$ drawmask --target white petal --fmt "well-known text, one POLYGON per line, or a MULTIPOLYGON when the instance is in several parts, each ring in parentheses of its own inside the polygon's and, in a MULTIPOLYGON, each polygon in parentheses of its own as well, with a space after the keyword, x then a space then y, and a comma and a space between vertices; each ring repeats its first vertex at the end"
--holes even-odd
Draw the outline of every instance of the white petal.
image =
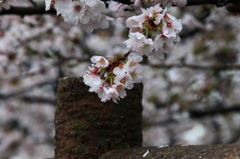
POLYGON ((50 10, 51 5, 51 1, 53 0, 45 0, 45 8, 46 12, 48 10, 50 10))

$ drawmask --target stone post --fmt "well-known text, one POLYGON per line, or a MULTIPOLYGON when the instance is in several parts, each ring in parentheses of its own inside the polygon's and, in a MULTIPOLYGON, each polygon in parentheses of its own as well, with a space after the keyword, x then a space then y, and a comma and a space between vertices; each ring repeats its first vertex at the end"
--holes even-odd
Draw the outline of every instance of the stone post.
POLYGON ((142 91, 143 87, 142 84, 136 84, 132 90, 127 91, 127 97, 123 99, 117 104, 110 101, 105 103, 100 101, 96 93, 91 93, 88 91, 89 87, 84 84, 82 78, 78 77, 67 77, 59 79, 57 99, 57 104, 55 118, 55 127, 56 131, 55 140, 55 159, 93 159, 108 151, 125 148, 141 147, 142 143, 142 91))

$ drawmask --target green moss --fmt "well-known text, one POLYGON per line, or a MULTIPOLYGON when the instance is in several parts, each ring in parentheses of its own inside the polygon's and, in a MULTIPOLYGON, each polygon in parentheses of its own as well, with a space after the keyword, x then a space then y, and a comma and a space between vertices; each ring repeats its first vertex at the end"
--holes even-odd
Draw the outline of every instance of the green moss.
POLYGON ((78 120, 72 120, 70 123, 71 136, 75 136, 80 135, 82 127, 83 127, 82 123, 78 120))
POLYGON ((216 41, 223 40, 228 43, 228 42, 232 42, 236 40, 236 35, 232 32, 221 30, 219 32, 219 30, 215 32, 209 32, 204 35, 204 40, 211 40, 216 41))
POLYGON ((36 55, 38 53, 32 49, 32 48, 27 46, 26 48, 25 46, 26 53, 25 51, 25 55, 30 56, 36 55))
POLYGON ((180 100, 180 95, 176 93, 172 94, 170 97, 170 101, 169 99, 170 104, 172 104, 180 100))
POLYGON ((150 96, 149 95, 148 101, 152 103, 157 103, 158 102, 158 98, 156 94, 155 96, 154 94, 150 96))
POLYGON ((83 126, 79 120, 72 120, 70 125, 71 129, 78 130, 82 128, 83 126))
POLYGON ((167 157, 168 152, 163 152, 165 151, 161 152, 161 156, 163 157, 167 157))
POLYGON ((78 146, 78 148, 77 146, 75 150, 77 154, 81 154, 86 151, 86 148, 83 146, 78 146))
POLYGON ((208 51, 208 47, 206 45, 202 44, 198 44, 200 43, 196 44, 195 44, 193 49, 193 53, 196 55, 203 54, 201 53, 206 53, 208 51))
POLYGON ((70 132, 72 133, 69 135, 73 136, 77 136, 79 133, 79 132, 74 130, 70 132))
POLYGON ((232 42, 236 40, 236 35, 232 32, 226 32, 224 36, 224 40, 227 42, 232 42))

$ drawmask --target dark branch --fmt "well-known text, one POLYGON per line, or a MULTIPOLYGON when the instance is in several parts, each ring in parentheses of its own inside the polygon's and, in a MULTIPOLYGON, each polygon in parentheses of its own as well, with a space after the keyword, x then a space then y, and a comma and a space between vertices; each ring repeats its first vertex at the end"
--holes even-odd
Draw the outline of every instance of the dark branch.
POLYGON ((56 10, 52 9, 48 11, 45 11, 45 6, 38 6, 36 7, 11 7, 11 8, 7 10, 3 9, 0 13, 0 15, 17 15, 21 16, 30 15, 35 15, 50 14, 55 14, 56 16, 56 10))
POLYGON ((187 6, 196 5, 212 4, 215 4, 217 6, 223 6, 228 4, 229 3, 240 3, 240 1, 238 0, 188 0, 187 2, 187 6))
MULTIPOLYGON (((51 14, 56 14, 56 12, 54 9, 48 10, 50 11, 45 11, 45 6, 37 6, 33 7, 12 7, 8 10, 3 9, 0 13, 0 15, 18 15, 22 16, 29 15, 34 15, 51 14)), ((210 4, 214 4, 218 6, 223 6, 228 4, 229 3, 240 3, 240 1, 238 0, 188 0, 187 5, 188 6, 197 5, 210 4)), ((129 5, 133 3, 129 0, 114 0, 121 3, 129 5)), ((105 2, 111 1, 109 0, 101 0, 105 2)))
POLYGON ((55 106, 56 104, 56 100, 48 98, 38 97, 22 96, 24 97, 20 97, 19 99, 25 102, 34 103, 35 103, 50 104, 55 106))
MULTIPOLYGON (((229 3, 240 3, 240 1, 238 0, 188 0, 187 4, 188 6, 193 5, 197 5, 210 4, 214 4, 218 6, 223 6, 229 3)), ((124 4, 132 4, 131 0, 113 0, 124 4)), ((105 2, 111 1, 109 0, 101 0, 105 2)))
POLYGON ((189 113, 190 117, 193 118, 199 118, 207 116, 212 116, 218 114, 223 114, 227 113, 240 112, 240 105, 234 105, 230 107, 224 107, 220 105, 218 106, 216 106, 215 109, 206 110, 202 111, 196 110, 190 110, 189 113))
MULTIPOLYGON (((124 4, 129 4, 127 5, 132 4, 134 4, 130 1, 132 0, 113 0, 124 4)), ((111 0, 100 0, 104 2, 109 2, 111 0)))
POLYGON ((188 68, 198 70, 214 70, 218 71, 231 70, 238 70, 240 69, 240 65, 214 65, 204 66, 192 64, 162 64, 156 65, 150 64, 150 66, 152 66, 154 68, 168 69, 173 68, 188 68))
POLYGON ((50 80, 38 83, 34 85, 29 86, 16 91, 10 92, 12 93, 4 94, 0 94, 0 99, 4 99, 11 98, 16 96, 23 95, 23 93, 28 92, 34 89, 35 88, 44 86, 49 84, 53 85, 51 84, 56 84, 57 82, 58 81, 54 79, 50 79, 50 80))

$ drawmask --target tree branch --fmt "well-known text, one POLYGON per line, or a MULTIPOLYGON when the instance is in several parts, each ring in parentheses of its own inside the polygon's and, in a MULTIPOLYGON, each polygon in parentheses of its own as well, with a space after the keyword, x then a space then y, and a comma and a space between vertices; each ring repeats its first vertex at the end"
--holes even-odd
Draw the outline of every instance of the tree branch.
POLYGON ((24 97, 20 97, 19 99, 25 102, 34 103, 35 103, 50 104, 54 106, 56 105, 56 100, 48 98, 41 97, 37 97, 23 96, 24 97))
MULTIPOLYGON (((214 4, 218 6, 223 6, 229 3, 240 3, 239 0, 188 0, 187 2, 187 6, 196 5, 210 4, 214 4)), ((134 4, 130 1, 132 0, 113 0, 124 4, 134 4)), ((101 0, 105 2, 111 1, 109 0, 101 0)))
MULTIPOLYGON (((52 9, 48 11, 45 11, 45 6, 37 6, 33 7, 11 7, 11 8, 7 10, 3 9, 0 13, 0 15, 18 15, 22 16, 29 15, 34 15, 51 14, 55 14, 56 16, 56 12, 55 9, 52 9)), ((210 4, 214 4, 218 6, 222 6, 226 5, 230 3, 240 3, 240 1, 238 0, 188 0, 187 5, 187 6, 198 5, 210 4)), ((114 0, 116 1, 125 4, 129 5, 133 3, 129 0, 114 0)), ((109 0, 101 0, 105 2, 111 1, 109 0)))
POLYGON ((159 65, 155 64, 150 64, 150 66, 152 66, 154 68, 168 69, 173 68, 188 68, 196 70, 214 70, 218 71, 231 70, 238 70, 240 69, 240 65, 210 65, 206 66, 191 64, 157 64, 159 65))
POLYGON ((37 87, 41 87, 45 85, 52 84, 56 84, 57 82, 57 80, 55 79, 50 79, 47 81, 45 81, 38 83, 35 84, 21 89, 16 91, 10 92, 12 93, 4 94, 0 94, 0 99, 4 99, 11 98, 16 96, 21 95, 26 92, 30 91, 37 87))
POLYGON ((227 5, 229 3, 240 3, 240 1, 238 0, 187 0, 187 6, 196 5, 211 4, 215 4, 215 5, 220 7, 221 6, 227 5))
MULTIPOLYGON (((130 1, 132 0, 115 0, 113 1, 119 2, 125 4, 129 4, 127 5, 132 4, 134 3, 130 1)), ((100 0, 104 2, 109 2, 111 0, 100 0)))
POLYGON ((37 15, 48 14, 52 14, 56 15, 56 10, 54 9, 48 10, 50 11, 45 11, 45 6, 39 6, 35 7, 12 7, 9 9, 8 10, 4 9, 0 12, 0 15, 17 15, 21 16, 30 15, 37 15))
POLYGON ((201 111, 199 110, 189 110, 189 114, 191 118, 199 118, 207 116, 212 116, 218 114, 230 113, 235 112, 240 112, 240 105, 233 105, 230 107, 225 107, 222 105, 218 105, 217 107, 216 105, 214 109, 213 109, 201 111))

